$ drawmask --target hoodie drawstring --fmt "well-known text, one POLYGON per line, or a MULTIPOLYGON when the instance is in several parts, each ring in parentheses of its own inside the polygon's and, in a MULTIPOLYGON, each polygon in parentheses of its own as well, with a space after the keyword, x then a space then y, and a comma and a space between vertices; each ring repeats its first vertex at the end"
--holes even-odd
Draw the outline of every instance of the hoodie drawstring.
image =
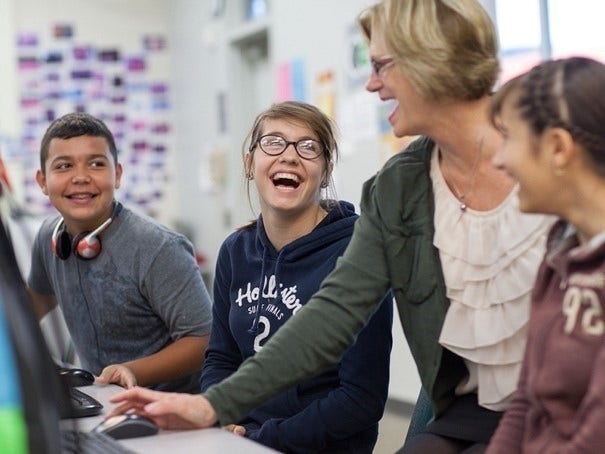
MULTIPOLYGON (((259 288, 259 296, 256 307, 256 311, 254 319, 252 325, 248 330, 248 334, 254 335, 258 334, 259 326, 260 315, 261 305, 261 299, 265 285, 270 282, 265 275, 266 249, 264 249, 263 252, 262 264, 260 277, 259 288)), ((284 250, 283 248, 278 255, 275 266, 275 274, 274 272, 276 286, 279 281, 279 266, 284 250)))
POLYGON ((256 310, 254 319, 252 325, 248 330, 248 333, 252 335, 258 335, 258 328, 260 316, 261 304, 261 298, 263 286, 263 282, 265 270, 266 248, 263 251, 260 279, 259 282, 259 294, 256 306, 256 310))

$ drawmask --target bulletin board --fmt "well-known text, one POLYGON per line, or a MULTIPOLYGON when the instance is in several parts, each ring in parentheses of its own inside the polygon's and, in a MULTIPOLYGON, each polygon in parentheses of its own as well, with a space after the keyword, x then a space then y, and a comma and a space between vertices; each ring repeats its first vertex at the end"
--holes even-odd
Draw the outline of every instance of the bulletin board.
POLYGON ((156 77, 151 69, 153 60, 167 57, 167 39, 161 35, 141 35, 139 52, 125 53, 121 48, 101 43, 79 42, 76 28, 71 24, 53 24, 51 32, 52 40, 43 40, 38 32, 19 31, 16 42, 18 64, 19 100, 22 123, 19 147, 12 147, 10 158, 20 160, 26 176, 23 198, 30 210, 39 215, 52 210, 47 198, 41 192, 34 180, 35 171, 39 168, 39 143, 50 122, 64 114, 76 111, 89 113, 103 120, 115 136, 119 160, 125 166, 122 182, 118 195, 122 201, 139 206, 145 212, 152 214, 164 195, 169 176, 168 156, 172 147, 171 100, 168 80, 156 77))

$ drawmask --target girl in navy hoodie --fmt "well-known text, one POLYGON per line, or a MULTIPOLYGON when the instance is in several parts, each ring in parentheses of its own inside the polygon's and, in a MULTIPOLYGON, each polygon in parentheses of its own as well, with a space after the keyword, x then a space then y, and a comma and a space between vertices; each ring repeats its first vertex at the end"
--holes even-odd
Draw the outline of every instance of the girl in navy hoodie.
POLYGON ((588 453, 605 452, 605 122, 605 64, 588 58, 572 57, 565 59, 546 62, 505 84, 493 100, 491 116, 504 135, 504 146, 494 157, 494 163, 508 172, 519 182, 519 207, 523 212, 552 214, 562 218, 553 227, 548 237, 546 254, 539 270, 533 292, 526 350, 518 388, 489 446, 488 453, 588 453))
MULTIPOLYGON (((322 198, 322 191, 330 188, 332 169, 337 156, 337 146, 332 122, 313 105, 296 102, 284 102, 273 106, 258 116, 246 141, 244 164, 247 180, 254 182, 258 195, 261 213, 257 220, 231 234, 224 242, 218 256, 214 285, 213 326, 201 382, 202 391, 235 372, 243 361, 258 352, 277 330, 300 311, 332 269, 349 242, 357 216, 351 203, 322 198)), ((378 426, 387 397, 391 343, 392 299, 385 296, 385 300, 335 368, 289 389, 253 410, 239 425, 229 427, 234 432, 284 452, 372 452, 378 433, 378 426)))

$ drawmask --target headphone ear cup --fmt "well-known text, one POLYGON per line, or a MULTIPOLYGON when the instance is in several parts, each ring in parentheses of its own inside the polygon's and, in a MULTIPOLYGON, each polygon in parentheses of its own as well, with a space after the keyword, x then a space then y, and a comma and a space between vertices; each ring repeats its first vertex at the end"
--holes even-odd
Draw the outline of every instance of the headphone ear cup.
POLYGON ((90 260, 98 256, 101 251, 102 247, 101 242, 99 237, 94 236, 87 238, 90 232, 82 232, 75 237, 72 243, 74 255, 81 259, 86 260, 90 260))
POLYGON ((70 236, 67 231, 64 229, 60 230, 56 237, 54 247, 54 252, 60 259, 65 260, 68 258, 71 252, 71 244, 72 244, 70 236))

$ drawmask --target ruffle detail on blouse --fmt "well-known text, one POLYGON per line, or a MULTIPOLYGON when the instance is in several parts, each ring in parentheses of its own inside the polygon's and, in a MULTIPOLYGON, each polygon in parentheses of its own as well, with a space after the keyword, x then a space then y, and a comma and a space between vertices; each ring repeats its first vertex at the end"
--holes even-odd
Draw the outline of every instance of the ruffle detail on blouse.
POLYGON ((486 366, 468 361, 465 362, 469 370, 469 378, 473 377, 474 383, 467 382, 460 385, 456 391, 460 394, 477 390, 488 389, 497 391, 490 394, 493 396, 506 396, 499 400, 491 401, 487 396, 483 395, 479 396, 480 403, 484 407, 494 411, 504 411, 511 397, 510 389, 516 389, 518 378, 521 368, 521 363, 486 366))
POLYGON ((525 345, 530 296, 539 264, 543 258, 546 235, 555 218, 539 215, 519 214, 516 187, 496 209, 488 211, 460 210, 460 203, 447 186, 440 172, 437 151, 431 161, 431 175, 435 197, 435 234, 433 242, 439 251, 450 305, 441 332, 440 343, 463 358, 469 369, 469 382, 460 386, 468 392, 469 383, 476 383, 480 405, 500 411, 516 387, 525 345))

